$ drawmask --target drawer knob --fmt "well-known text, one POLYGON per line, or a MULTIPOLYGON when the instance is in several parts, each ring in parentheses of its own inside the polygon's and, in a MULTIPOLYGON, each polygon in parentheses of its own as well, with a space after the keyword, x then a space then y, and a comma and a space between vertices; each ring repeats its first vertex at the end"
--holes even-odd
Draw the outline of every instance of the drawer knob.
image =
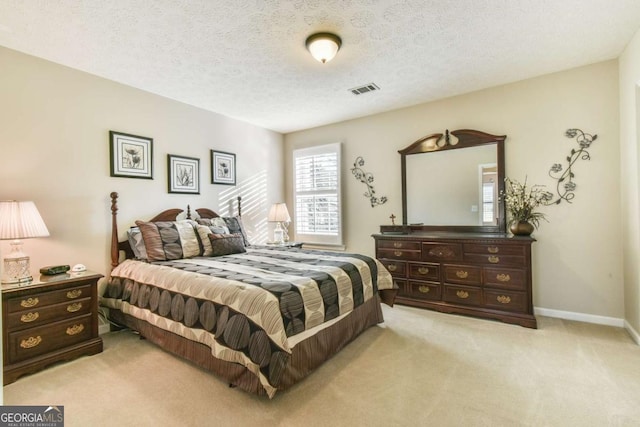
POLYGON ((403 243, 401 242, 394 242, 393 245, 394 248, 401 248, 403 247, 403 243))
POLYGON ((80 333, 84 330, 84 325, 82 324, 78 324, 80 325, 75 325, 66 329, 66 334, 71 336, 76 335, 80 333))
POLYGON ((419 292, 424 293, 426 293, 425 294, 430 292, 430 288, 429 287, 425 285, 422 285, 418 287, 419 292))
POLYGON ((67 311, 71 313, 79 311, 82 307, 82 303, 77 302, 79 303, 74 303, 67 306, 67 311))
POLYGON ((456 292, 456 294, 459 298, 464 299, 468 298, 469 297, 469 293, 465 291, 460 290, 456 292))
POLYGON ((75 299, 81 296, 82 294, 82 290, 78 289, 68 291, 66 295, 68 299, 75 299))
POLYGON ((401 257, 403 253, 402 251, 394 251, 394 255, 397 257, 401 257))
POLYGON ((387 266, 388 270, 391 272, 395 272, 397 269, 397 265, 393 264, 391 264, 387 266))
POLYGON ((497 280, 501 282, 509 282, 511 279, 509 274, 498 274, 496 277, 497 280))
POLYGON ((459 278, 464 279, 468 277, 468 273, 469 272, 460 270, 456 272, 456 276, 459 278))
POLYGON ((37 312, 29 312, 29 313, 22 315, 20 319, 22 321, 20 322, 27 323, 32 322, 38 319, 39 317, 39 313, 37 312))
POLYGON ((425 275, 429 273, 429 268, 425 267, 419 267, 418 270, 419 273, 423 275, 425 275))
POLYGON ((30 337, 27 339, 21 341, 20 346, 21 348, 28 349, 35 347, 40 344, 42 340, 41 336, 37 336, 35 337, 30 337))
POLYGON ((507 304, 511 302, 511 298, 509 296, 501 295, 496 298, 498 302, 502 303, 503 304, 507 304))
POLYGON ((488 262, 493 263, 498 263, 500 260, 501 259, 497 256, 489 256, 488 258, 488 262))
POLYGON ((39 304, 39 300, 36 296, 36 298, 30 298, 21 301, 20 305, 25 308, 30 308, 35 306, 39 304))
POLYGON ((491 246, 487 248, 487 249, 489 253, 495 254, 499 252, 499 248, 495 246, 491 246))

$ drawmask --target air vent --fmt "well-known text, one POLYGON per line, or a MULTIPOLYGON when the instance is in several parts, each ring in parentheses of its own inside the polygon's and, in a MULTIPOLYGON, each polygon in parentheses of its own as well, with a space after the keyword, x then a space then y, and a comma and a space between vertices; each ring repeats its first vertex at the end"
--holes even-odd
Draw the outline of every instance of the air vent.
POLYGON ((370 83, 362 86, 349 89, 349 91, 355 95, 359 95, 370 92, 380 90, 380 88, 374 83, 370 83))

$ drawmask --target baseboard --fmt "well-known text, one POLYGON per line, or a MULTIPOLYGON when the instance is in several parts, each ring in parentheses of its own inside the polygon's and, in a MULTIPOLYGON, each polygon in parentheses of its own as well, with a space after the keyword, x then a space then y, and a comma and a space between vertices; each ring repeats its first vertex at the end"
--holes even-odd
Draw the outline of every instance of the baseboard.
POLYGON ((533 312, 537 315, 539 315, 563 319, 579 321, 589 323, 620 327, 625 327, 625 319, 581 313, 558 310, 535 307, 533 312))
POLYGON ((627 331, 632 338, 636 343, 636 344, 640 345, 640 335, 625 319, 624 324, 624 326, 627 331))
POLYGON ((99 324, 98 332, 100 336, 101 335, 111 332, 110 331, 110 326, 107 322, 107 324, 99 324))

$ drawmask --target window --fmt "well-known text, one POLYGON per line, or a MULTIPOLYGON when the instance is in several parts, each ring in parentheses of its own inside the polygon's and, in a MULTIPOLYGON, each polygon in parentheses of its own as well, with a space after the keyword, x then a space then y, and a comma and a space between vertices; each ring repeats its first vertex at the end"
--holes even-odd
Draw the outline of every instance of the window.
POLYGON ((311 243, 333 245, 342 245, 340 177, 340 143, 331 144, 295 150, 293 154, 294 164, 294 221, 296 233, 296 240, 311 243))

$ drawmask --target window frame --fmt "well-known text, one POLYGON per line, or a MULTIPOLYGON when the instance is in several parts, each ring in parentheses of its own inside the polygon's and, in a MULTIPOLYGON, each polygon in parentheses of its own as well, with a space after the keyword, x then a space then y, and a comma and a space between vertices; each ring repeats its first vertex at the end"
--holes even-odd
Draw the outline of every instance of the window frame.
POLYGON ((343 228, 341 174, 341 142, 333 143, 302 148, 294 149, 292 154, 293 166, 293 218, 295 234, 295 240, 307 244, 327 246, 343 246, 343 228), (321 195, 323 194, 336 194, 337 206, 337 235, 318 233, 304 233, 298 232, 299 217, 298 200, 298 196, 309 195, 321 195), (335 191, 318 190, 316 191, 298 191, 298 187, 297 162, 299 158, 336 153, 336 187, 335 191))

